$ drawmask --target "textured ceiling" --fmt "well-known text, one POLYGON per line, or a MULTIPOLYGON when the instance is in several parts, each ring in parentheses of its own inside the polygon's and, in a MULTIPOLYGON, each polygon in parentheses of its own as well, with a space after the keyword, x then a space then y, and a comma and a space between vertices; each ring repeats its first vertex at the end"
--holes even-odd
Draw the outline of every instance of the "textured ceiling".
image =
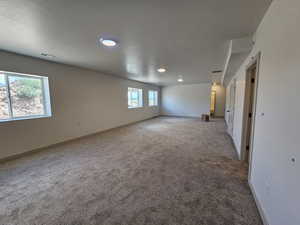
POLYGON ((164 85, 177 84, 177 76, 182 76, 185 83, 192 83, 209 82, 211 78, 211 71, 222 69, 226 55, 226 44, 229 40, 251 35, 256 29, 269 5, 272 0, 188 0, 184 1, 180 0, 91 0, 0 0, 0 25, 1 29, 0 42, 1 49, 44 59, 87 68, 140 81, 164 85), (104 48, 97 41, 100 36, 108 36, 117 39, 120 44, 117 48, 111 49, 104 48), (169 70, 163 74, 156 73, 156 69, 162 66, 169 70), (55 58, 42 57, 40 53, 47 53, 55 56, 55 58))

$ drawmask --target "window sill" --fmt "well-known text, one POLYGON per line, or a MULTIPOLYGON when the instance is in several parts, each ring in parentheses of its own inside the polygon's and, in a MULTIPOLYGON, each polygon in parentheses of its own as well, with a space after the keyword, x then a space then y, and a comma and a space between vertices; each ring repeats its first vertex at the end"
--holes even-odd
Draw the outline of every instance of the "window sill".
POLYGON ((128 109, 139 109, 144 107, 128 107, 128 109))
POLYGON ((2 120, 0 118, 0 123, 9 122, 24 120, 36 119, 47 118, 51 117, 53 115, 38 115, 40 116, 35 116, 19 117, 10 119, 6 119, 2 120))

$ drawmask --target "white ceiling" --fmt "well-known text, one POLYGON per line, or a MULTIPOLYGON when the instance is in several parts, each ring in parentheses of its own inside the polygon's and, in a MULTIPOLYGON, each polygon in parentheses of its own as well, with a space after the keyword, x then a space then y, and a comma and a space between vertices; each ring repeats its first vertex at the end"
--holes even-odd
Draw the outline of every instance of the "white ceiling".
POLYGON ((250 52, 243 52, 239 53, 235 53, 231 55, 229 63, 227 72, 223 82, 224 87, 225 86, 227 86, 238 70, 240 66, 244 61, 247 57, 250 52))
POLYGON ((160 85, 171 85, 177 83, 177 78, 180 74, 186 83, 211 82, 211 71, 222 69, 226 55, 226 47, 228 40, 235 39, 251 35, 256 29, 271 1, 270 0, 175 0, 55 0, 0 0, 0 48, 9 51, 91 69, 144 82, 154 83, 160 85), (118 48, 110 49, 104 48, 97 41, 100 36, 112 37, 118 40, 120 44, 118 48), (162 66, 169 70, 163 74, 156 73, 156 69, 162 66), (46 53, 57 56, 54 59, 42 57, 40 53, 46 53))

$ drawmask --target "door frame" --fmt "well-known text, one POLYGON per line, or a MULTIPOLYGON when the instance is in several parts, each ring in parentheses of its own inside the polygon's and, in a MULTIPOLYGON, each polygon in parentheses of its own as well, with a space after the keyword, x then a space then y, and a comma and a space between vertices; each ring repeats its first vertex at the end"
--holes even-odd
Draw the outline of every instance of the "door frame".
POLYGON ((235 110, 236 100, 236 85, 237 81, 235 77, 230 84, 229 87, 230 88, 229 95, 229 111, 226 112, 230 112, 229 113, 227 128, 228 132, 232 137, 233 139, 234 123, 235 110))
POLYGON ((252 115, 250 139, 249 154, 249 156, 248 181, 251 177, 252 163, 253 145, 254 141, 255 123, 256 117, 257 99, 257 95, 259 80, 260 63, 261 59, 261 52, 260 52, 254 57, 252 57, 250 62, 246 68, 246 78, 244 100, 243 118, 242 133, 241 154, 241 159, 245 161, 246 154, 246 150, 247 130, 249 129, 248 124, 250 98, 251 84, 251 69, 253 69, 253 67, 256 67, 255 79, 255 83, 253 96, 252 115))
POLYGON ((214 96, 214 100, 213 104, 214 102, 213 108, 213 112, 210 111, 211 116, 214 117, 215 117, 216 106, 216 102, 217 94, 216 90, 211 90, 211 99, 209 100, 211 100, 210 104, 211 102, 210 106, 211 104, 210 109, 212 105, 212 100, 214 96))

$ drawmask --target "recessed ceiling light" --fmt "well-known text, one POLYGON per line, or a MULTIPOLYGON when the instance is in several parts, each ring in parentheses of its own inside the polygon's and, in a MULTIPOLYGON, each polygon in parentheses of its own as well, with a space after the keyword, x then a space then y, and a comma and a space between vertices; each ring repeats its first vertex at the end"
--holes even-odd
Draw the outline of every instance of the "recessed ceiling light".
POLYGON ((117 43, 116 41, 111 39, 101 38, 100 41, 104 46, 109 47, 114 47, 118 44, 117 43))
POLYGON ((157 70, 159 73, 163 73, 166 72, 166 69, 164 68, 160 68, 157 70))
POLYGON ((183 82, 183 80, 184 79, 180 78, 176 81, 181 82, 183 82))

